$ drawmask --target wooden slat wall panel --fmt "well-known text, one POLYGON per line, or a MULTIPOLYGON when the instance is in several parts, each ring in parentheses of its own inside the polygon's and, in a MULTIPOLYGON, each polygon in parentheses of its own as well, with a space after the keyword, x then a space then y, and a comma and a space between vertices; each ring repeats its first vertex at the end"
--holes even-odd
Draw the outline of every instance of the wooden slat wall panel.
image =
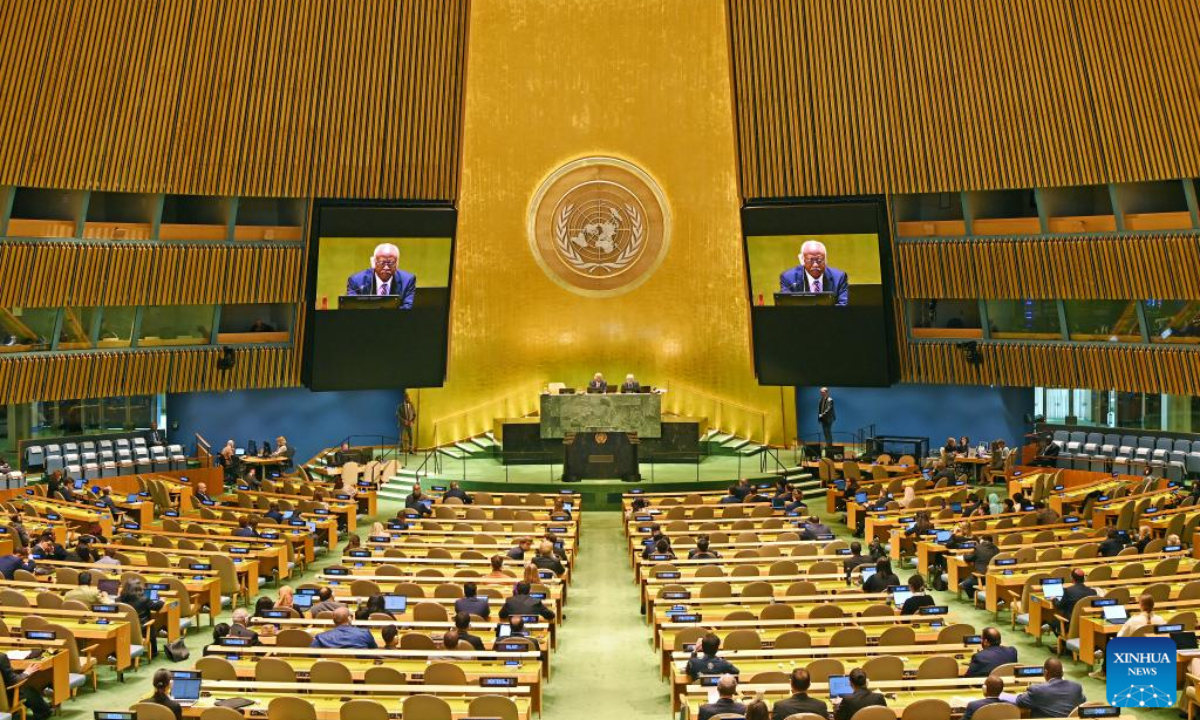
POLYGON ((1065 387, 1186 395, 1200 395, 1200 353, 1183 348, 1133 346, 1129 347, 1111 347, 1042 343, 978 343, 983 362, 976 367, 967 363, 963 352, 950 343, 913 343, 902 339, 900 356, 902 377, 907 382, 919 383, 1065 387))
POLYGON ((963 3, 952 0, 727 0, 742 192, 747 198, 943 191, 1098 184, 1189 177, 1200 173, 1200 38, 1200 4, 1170 0, 1136 0, 1115 4, 1101 0, 1012 0, 963 3))
POLYGON ((66 354, 0 359, 0 403, 22 403, 37 400, 56 400, 160 393, 296 386, 299 382, 299 352, 293 348, 241 348, 235 351, 236 363, 232 370, 222 372, 215 367, 221 352, 217 349, 192 349, 66 354))
POLYGON ((58 307, 66 303, 74 306, 169 305, 233 303, 298 303, 303 290, 303 247, 174 245, 161 243, 102 243, 82 244, 8 241, 0 243, 0 307, 58 307))
POLYGON ((1053 238, 1011 238, 995 237, 894 243, 900 293, 904 298, 1115 299, 1200 299, 1200 235, 1179 233, 1162 235, 1080 236, 1061 236, 1053 238))
POLYGON ((468 0, 372 0, 335 4, 320 0, 263 0, 256 2, 149 0, 0 0, 0 108, 0 185, 243 196, 403 198, 451 200, 457 197, 468 0))

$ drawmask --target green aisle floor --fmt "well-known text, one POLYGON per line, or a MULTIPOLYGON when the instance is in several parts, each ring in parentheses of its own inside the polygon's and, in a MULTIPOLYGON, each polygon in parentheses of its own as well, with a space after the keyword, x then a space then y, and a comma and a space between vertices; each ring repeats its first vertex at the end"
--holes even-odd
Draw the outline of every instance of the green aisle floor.
MULTIPOLYGON (((590 512, 583 514, 580 555, 558 648, 552 659, 552 677, 545 690, 545 719, 550 720, 670 720, 668 686, 659 680, 648 627, 638 609, 638 595, 628 563, 620 512, 590 512)), ((61 717, 67 720, 90 720, 94 710, 124 709, 149 693, 151 676, 156 668, 176 666, 162 658, 134 673, 127 673, 125 683, 118 682, 111 670, 101 669, 99 693, 85 692, 64 707, 61 717)), ((1010 629, 1007 612, 998 625, 1006 643, 1018 648, 1021 663, 1039 664, 1049 656, 1049 648, 1037 646, 1029 635, 1010 629)), ((940 603, 949 604, 953 614, 979 628, 995 623, 991 615, 948 593, 934 593, 940 603)), ((1103 700, 1104 683, 1087 677, 1085 666, 1066 660, 1067 675, 1082 682, 1088 699, 1103 700)), ((212 631, 207 625, 189 635, 188 643, 193 659, 199 656, 212 631)), ((340 547, 314 564, 305 575, 292 578, 289 584, 298 585, 341 556, 340 547)), ((1126 710, 1124 715, 1155 720, 1176 717, 1174 710, 1144 711, 1126 710)), ((393 517, 400 503, 380 502, 380 517, 393 517)), ((852 539, 836 518, 826 518, 841 538, 852 539)), ((374 518, 360 521, 360 535, 374 518)), ((902 579, 906 579, 912 570, 897 569, 902 579)), ((275 593, 274 587, 268 587, 262 594, 275 593)), ((228 621, 228 612, 217 621, 228 621)))
POLYGON ((632 720, 670 720, 669 688, 659 680, 658 668, 650 641, 649 628, 639 610, 639 597, 628 560, 620 511, 585 513, 582 521, 580 562, 571 586, 567 618, 562 628, 560 648, 552 660, 552 678, 545 691, 547 720, 626 718, 632 720))

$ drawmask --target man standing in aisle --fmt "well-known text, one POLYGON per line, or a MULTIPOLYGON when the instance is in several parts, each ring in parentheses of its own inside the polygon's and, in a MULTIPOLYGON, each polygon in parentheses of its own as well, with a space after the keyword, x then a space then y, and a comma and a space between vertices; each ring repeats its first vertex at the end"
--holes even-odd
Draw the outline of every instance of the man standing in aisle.
POLYGON ((827 387, 820 388, 820 398, 818 406, 818 420, 821 426, 823 433, 827 457, 833 442, 833 424, 836 419, 836 415, 834 401, 829 392, 827 387))
POLYGON ((402 453, 415 453, 414 429, 415 431, 416 412, 415 407, 407 391, 405 391, 403 400, 397 411, 397 418, 399 422, 402 453))

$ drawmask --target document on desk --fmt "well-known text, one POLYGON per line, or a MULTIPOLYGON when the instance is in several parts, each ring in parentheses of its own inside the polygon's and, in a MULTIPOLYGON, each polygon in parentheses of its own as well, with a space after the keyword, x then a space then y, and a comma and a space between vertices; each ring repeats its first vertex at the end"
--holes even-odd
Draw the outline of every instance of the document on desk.
POLYGON ((26 660, 30 655, 32 651, 28 650, 10 650, 5 652, 5 653, 10 660, 26 660))

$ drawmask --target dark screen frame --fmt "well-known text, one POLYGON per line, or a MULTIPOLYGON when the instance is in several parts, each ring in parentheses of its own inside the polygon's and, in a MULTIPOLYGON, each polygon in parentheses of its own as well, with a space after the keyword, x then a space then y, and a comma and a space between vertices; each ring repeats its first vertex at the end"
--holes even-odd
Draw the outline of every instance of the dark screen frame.
MULTIPOLYGON (((748 200, 741 210, 745 292, 750 304, 752 352, 756 376, 762 385, 861 387, 889 387, 898 381, 899 361, 895 322, 895 283, 891 235, 885 196, 879 195, 821 197, 748 200), (804 308, 754 305, 747 238, 752 236, 854 234, 871 233, 877 235, 881 284, 880 322, 877 329, 883 334, 882 365, 871 369, 848 362, 822 368, 810 353, 836 353, 826 338, 818 337, 810 341, 811 347, 797 347, 794 336, 779 331, 797 311, 812 311, 804 308)), ((842 312, 866 309, 849 307, 829 309, 842 312)), ((852 356, 845 361, 858 359, 852 356)))
POLYGON ((451 203, 354 200, 320 198, 314 200, 309 228, 301 380, 312 391, 329 391, 437 387, 444 383, 448 362, 456 244, 457 210, 451 203), (445 292, 436 294, 434 306, 403 311, 367 310, 317 310, 317 279, 320 257, 320 237, 411 237, 415 236, 450 237, 450 272, 445 292), (361 347, 371 337, 371 353, 346 352, 346 347, 361 347))

